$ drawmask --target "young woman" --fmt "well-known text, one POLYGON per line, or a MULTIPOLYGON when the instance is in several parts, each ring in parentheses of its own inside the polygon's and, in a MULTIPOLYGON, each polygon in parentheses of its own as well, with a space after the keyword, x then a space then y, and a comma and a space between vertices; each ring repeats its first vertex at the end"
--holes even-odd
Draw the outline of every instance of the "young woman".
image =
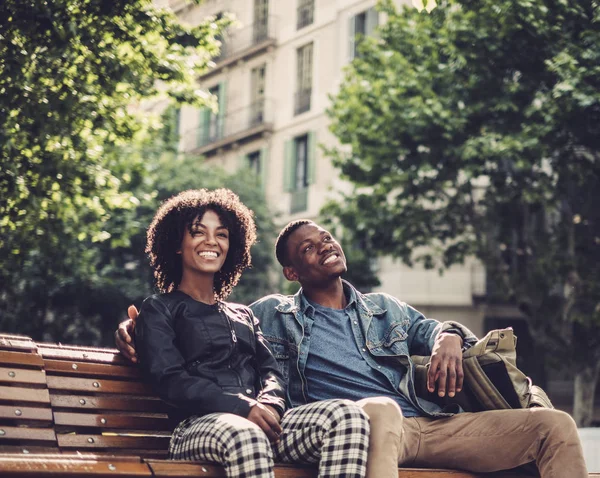
POLYGON ((257 319, 247 307, 225 301, 245 269, 251 265, 250 249, 257 238, 252 213, 232 191, 224 189, 212 191, 202 189, 186 191, 168 200, 159 208, 148 231, 146 248, 160 294, 148 297, 143 303, 136 328, 136 345, 142 366, 159 395, 172 406, 171 417, 179 422, 171 439, 169 454, 172 459, 213 461, 223 465, 228 477, 273 477, 273 460, 303 463, 319 463, 319 477, 363 477, 366 471, 369 425, 367 416, 353 401, 331 400, 309 404, 285 412, 285 384, 276 362, 260 330, 257 319))

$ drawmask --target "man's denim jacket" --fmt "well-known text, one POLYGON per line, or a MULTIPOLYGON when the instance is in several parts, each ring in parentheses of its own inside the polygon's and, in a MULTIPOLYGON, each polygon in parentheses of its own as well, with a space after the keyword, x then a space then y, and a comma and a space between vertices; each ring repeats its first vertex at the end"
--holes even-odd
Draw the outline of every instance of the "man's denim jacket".
MULTIPOLYGON (((478 340, 467 328, 455 322, 441 322, 426 318, 416 310, 388 294, 382 293, 361 294, 350 283, 343 281, 346 296, 355 298, 359 312, 360 325, 367 344, 357 344, 358 347, 366 347, 369 351, 369 364, 383 372, 408 400, 426 416, 447 416, 452 414, 431 402, 417 398, 414 383, 414 365, 409 355, 430 355, 436 336, 444 330, 459 334, 467 346, 478 340)), ((277 294, 266 296, 249 306, 260 321, 263 333, 270 345, 288 383, 287 401, 290 408, 308 403, 305 372, 313 308, 304 297, 301 289, 293 297, 277 294)))

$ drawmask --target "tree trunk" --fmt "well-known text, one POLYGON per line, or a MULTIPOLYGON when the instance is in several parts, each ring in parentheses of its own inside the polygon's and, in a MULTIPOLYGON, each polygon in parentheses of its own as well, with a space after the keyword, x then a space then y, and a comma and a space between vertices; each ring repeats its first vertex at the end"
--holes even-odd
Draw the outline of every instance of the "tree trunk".
POLYGON ((575 376, 574 385, 573 417, 578 427, 587 427, 591 426, 593 420, 594 404, 594 398, 596 386, 600 370, 600 362, 586 367, 581 367, 575 376))

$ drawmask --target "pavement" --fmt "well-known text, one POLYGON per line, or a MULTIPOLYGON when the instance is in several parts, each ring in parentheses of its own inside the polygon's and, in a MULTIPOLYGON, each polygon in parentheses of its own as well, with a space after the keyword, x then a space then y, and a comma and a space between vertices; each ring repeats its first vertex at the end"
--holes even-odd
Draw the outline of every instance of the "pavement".
POLYGON ((594 428, 580 428, 579 432, 583 448, 586 464, 589 472, 600 472, 600 427, 594 428))

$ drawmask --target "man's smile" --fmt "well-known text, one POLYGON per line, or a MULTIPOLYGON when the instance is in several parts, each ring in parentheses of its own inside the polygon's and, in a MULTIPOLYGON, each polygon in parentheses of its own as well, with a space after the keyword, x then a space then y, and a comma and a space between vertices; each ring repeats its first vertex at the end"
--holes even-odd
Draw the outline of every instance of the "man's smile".
POLYGON ((332 263, 338 259, 339 259, 340 255, 336 252, 332 252, 320 263, 323 265, 327 265, 332 263))

